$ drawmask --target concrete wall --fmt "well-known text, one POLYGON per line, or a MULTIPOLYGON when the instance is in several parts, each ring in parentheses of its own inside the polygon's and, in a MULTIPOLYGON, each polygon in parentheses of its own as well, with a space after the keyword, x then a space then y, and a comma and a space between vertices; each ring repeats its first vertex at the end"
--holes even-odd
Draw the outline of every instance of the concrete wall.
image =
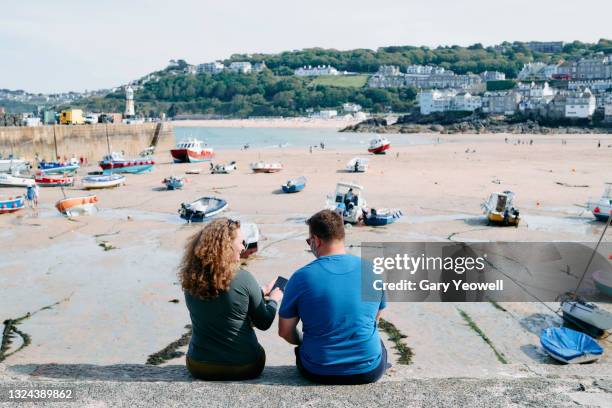
MULTIPOLYGON (((51 160, 55 158, 55 144, 59 156, 69 158, 73 155, 77 158, 84 157, 90 162, 100 160, 108 151, 106 135, 107 131, 111 151, 124 151, 127 156, 134 156, 149 146, 153 141, 158 123, 145 123, 143 124, 111 124, 77 125, 72 126, 64 125, 29 127, 0 127, 0 153, 5 157, 11 153, 16 157, 23 158, 32 162, 36 155, 41 159, 51 160)), ((172 124, 166 121, 160 124, 156 153, 166 152, 175 145, 175 138, 172 124)))

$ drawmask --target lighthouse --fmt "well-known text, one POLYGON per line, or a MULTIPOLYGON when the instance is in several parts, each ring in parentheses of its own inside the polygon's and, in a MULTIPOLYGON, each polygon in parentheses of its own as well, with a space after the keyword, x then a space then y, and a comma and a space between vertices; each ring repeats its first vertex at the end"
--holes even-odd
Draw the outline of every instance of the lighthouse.
POLYGON ((126 89, 126 103, 124 115, 124 118, 132 118, 135 116, 134 99, 134 92, 131 86, 129 84, 126 89))

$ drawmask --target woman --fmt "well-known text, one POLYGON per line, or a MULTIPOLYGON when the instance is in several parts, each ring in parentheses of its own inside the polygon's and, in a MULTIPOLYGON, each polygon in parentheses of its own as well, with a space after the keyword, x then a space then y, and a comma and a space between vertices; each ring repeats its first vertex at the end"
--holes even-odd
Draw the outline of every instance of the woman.
POLYGON ((244 249, 243 238, 240 228, 240 222, 222 218, 210 222, 189 240, 179 272, 179 276, 192 322, 192 334, 186 359, 187 368, 194 377, 206 380, 240 380, 256 378, 261 374, 265 365, 265 352, 257 340, 253 326, 261 330, 266 330, 271 326, 283 293, 277 288, 273 290, 274 281, 262 288, 248 271, 240 268, 240 254, 244 249))

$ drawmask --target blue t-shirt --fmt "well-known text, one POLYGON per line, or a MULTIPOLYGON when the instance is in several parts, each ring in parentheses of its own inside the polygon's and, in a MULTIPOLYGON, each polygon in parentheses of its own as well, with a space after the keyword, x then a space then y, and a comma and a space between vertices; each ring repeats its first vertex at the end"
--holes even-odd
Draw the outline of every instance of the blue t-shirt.
POLYGON ((345 375, 365 373, 374 369, 379 365, 382 354, 381 343, 377 330, 376 315, 379 309, 386 308, 383 292, 379 302, 367 302, 362 300, 361 287, 361 258, 347 254, 321 257, 296 271, 287 283, 279 313, 282 318, 301 318, 303 327, 303 343, 300 348, 300 355, 304 368, 310 372, 321 375, 345 375))

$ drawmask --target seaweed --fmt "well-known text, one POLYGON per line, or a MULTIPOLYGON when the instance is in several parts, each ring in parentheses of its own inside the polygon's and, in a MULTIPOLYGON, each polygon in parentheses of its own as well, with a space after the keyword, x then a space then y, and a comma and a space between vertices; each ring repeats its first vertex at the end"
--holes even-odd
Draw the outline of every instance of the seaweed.
POLYGON ((186 353, 178 351, 179 348, 188 345, 192 334, 192 325, 186 325, 185 327, 188 331, 182 335, 179 339, 171 343, 165 347, 161 350, 148 356, 146 364, 151 365, 159 365, 164 363, 169 360, 183 356, 186 353))
POLYGON ((499 361, 503 364, 509 364, 505 357, 503 353, 499 352, 495 347, 493 343, 472 319, 466 312, 459 308, 458 310, 461 316, 467 323, 469 327, 477 333, 493 351, 499 361))
POLYGON ((410 348, 404 343, 403 339, 408 337, 400 332, 394 324, 386 320, 381 318, 378 323, 378 327, 388 335, 390 340, 393 342, 395 348, 398 352, 400 356, 397 363, 405 365, 411 364, 414 354, 411 348, 410 348))

